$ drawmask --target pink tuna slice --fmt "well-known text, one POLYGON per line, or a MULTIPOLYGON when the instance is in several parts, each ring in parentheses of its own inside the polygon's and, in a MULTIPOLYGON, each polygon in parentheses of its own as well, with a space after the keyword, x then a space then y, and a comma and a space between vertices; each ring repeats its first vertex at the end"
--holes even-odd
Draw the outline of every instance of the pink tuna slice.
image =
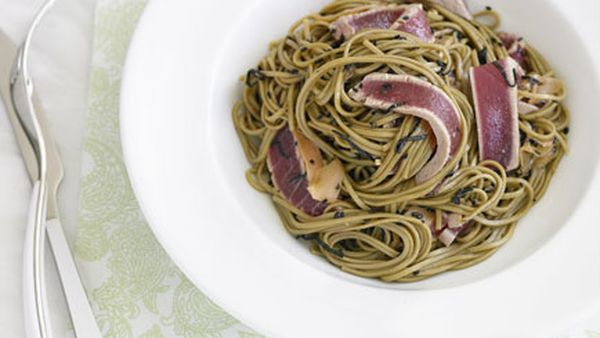
POLYGON ((441 6, 452 12, 469 20, 474 19, 466 4, 463 0, 429 0, 430 3, 436 4, 441 6))
POLYGON ((435 228, 435 213, 420 207, 410 207, 405 214, 406 215, 414 217, 418 219, 429 227, 434 237, 435 237, 447 247, 451 245, 459 234, 466 230, 471 224, 471 222, 461 223, 455 223, 461 220, 461 215, 452 213, 452 214, 443 213, 442 218, 442 226, 439 230, 435 228))
POLYGON ((292 132, 286 127, 277 133, 271 144, 267 157, 267 165, 272 177, 274 185, 288 202, 310 215, 315 216, 321 215, 327 206, 327 201, 337 200, 345 173, 342 163, 336 158, 325 166, 319 149, 316 145, 297 130, 292 132))
POLYGON ((327 204, 313 199, 308 190, 308 180, 303 169, 301 160, 297 153, 295 145, 296 141, 288 127, 285 127, 277 133, 268 152, 267 161, 268 168, 272 175, 272 179, 275 186, 281 193, 286 200, 299 209, 313 216, 317 216, 323 213, 327 204))
POLYGON ((498 35, 509 54, 523 69, 527 69, 526 59, 526 53, 525 49, 526 45, 522 38, 510 33, 500 32, 498 35))
POLYGON ((335 36, 338 40, 343 36, 346 40, 364 29, 388 29, 406 32, 414 35, 423 41, 430 43, 434 41, 434 37, 425 12, 420 4, 408 5, 390 7, 382 7, 360 13, 343 16, 337 19, 331 26, 335 31, 335 36))
POLYGON ((456 155, 462 138, 461 121, 459 110, 444 91, 423 80, 414 76, 379 73, 372 73, 365 77, 359 85, 359 91, 354 90, 349 93, 354 100, 364 103, 368 107, 410 115, 418 117, 428 122, 436 138, 437 148, 433 156, 429 161, 419 172, 415 178, 418 184, 426 181, 437 174, 452 156, 456 155))
POLYGON ((507 170, 513 170, 519 166, 519 136, 517 94, 517 81, 519 65, 511 58, 506 58, 501 60, 470 69, 470 79, 476 116, 478 135, 479 154, 481 160, 493 160, 501 164, 507 170))

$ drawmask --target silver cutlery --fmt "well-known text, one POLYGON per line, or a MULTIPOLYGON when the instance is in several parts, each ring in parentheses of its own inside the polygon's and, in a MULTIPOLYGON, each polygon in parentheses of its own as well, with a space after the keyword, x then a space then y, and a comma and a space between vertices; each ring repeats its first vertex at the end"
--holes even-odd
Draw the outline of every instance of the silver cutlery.
POLYGON ((60 157, 46 125, 43 115, 34 97, 34 87, 27 65, 29 50, 33 35, 40 21, 56 0, 48 0, 39 11, 32 23, 24 43, 19 49, 0 31, 0 50, 4 56, 13 56, 9 59, 0 59, 0 90, 29 174, 33 184, 32 198, 24 248, 23 277, 26 333, 29 337, 44 338, 52 336, 44 282, 44 254, 45 234, 47 233, 67 302, 76 336, 82 338, 101 338, 100 333, 72 256, 60 221, 57 203, 57 192, 63 177, 63 169, 60 157), (11 70, 12 57, 16 58, 11 70))

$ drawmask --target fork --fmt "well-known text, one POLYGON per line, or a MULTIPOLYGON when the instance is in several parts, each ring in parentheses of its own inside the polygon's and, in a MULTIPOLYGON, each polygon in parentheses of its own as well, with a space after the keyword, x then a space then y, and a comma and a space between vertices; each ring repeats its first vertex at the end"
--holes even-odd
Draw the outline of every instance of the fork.
POLYGON ((23 45, 19 48, 12 71, 10 83, 10 94, 16 118, 12 119, 18 137, 24 135, 26 139, 19 139, 26 163, 38 170, 29 170, 34 184, 24 250, 23 286, 26 331, 29 338, 51 338, 52 334, 45 290, 44 275, 44 252, 45 236, 47 232, 55 259, 76 335, 81 338, 100 338, 101 336, 72 257, 58 215, 56 200, 56 194, 63 175, 62 163, 44 121, 43 116, 39 114, 34 98, 34 85, 29 73, 27 61, 33 35, 42 18, 54 4, 56 0, 47 0, 36 15, 30 27, 23 45), (23 147, 33 149, 29 151, 23 147))

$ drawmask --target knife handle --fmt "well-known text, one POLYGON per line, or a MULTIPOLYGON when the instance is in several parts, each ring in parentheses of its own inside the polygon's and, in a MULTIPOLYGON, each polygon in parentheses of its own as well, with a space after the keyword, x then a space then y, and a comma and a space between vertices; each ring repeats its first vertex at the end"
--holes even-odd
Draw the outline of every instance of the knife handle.
POLYGON ((62 285, 76 336, 80 338, 102 338, 81 280, 78 272, 61 224, 60 219, 56 218, 46 221, 46 230, 51 247, 58 270, 58 274, 62 285))
POLYGON ((36 181, 34 184, 30 206, 24 244, 23 259, 23 292, 25 328, 27 337, 32 338, 52 338, 45 288, 44 267, 45 232, 44 225, 46 214, 47 191, 45 182, 36 181))

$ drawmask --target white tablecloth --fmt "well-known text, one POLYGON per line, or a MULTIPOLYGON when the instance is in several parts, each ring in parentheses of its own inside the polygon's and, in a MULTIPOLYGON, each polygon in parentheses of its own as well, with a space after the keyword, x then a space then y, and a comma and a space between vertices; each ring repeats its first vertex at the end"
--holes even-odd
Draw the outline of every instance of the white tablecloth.
MULTIPOLYGON (((60 192, 60 206, 68 238, 73 238, 77 215, 83 127, 87 108, 88 78, 93 29, 95 0, 61 0, 57 4, 42 25, 34 43, 32 59, 32 69, 41 100, 65 164, 66 178, 60 192)), ((21 253, 30 189, 30 184, 7 118, 0 104, 0 332, 2 337, 20 337, 24 336, 21 297, 21 253)), ((0 28, 16 41, 21 40, 36 9, 41 4, 41 0, 0 0, 0 28)), ((573 5, 563 6, 567 15, 577 15, 583 18, 577 28, 590 44, 596 55, 600 55, 600 26, 597 21, 600 16, 600 1, 595 1, 595 8, 584 8, 575 6, 577 1, 563 1, 573 5)), ((55 274, 49 268, 48 287, 53 313, 53 325, 58 337, 68 336, 69 325, 65 307, 55 274)))

